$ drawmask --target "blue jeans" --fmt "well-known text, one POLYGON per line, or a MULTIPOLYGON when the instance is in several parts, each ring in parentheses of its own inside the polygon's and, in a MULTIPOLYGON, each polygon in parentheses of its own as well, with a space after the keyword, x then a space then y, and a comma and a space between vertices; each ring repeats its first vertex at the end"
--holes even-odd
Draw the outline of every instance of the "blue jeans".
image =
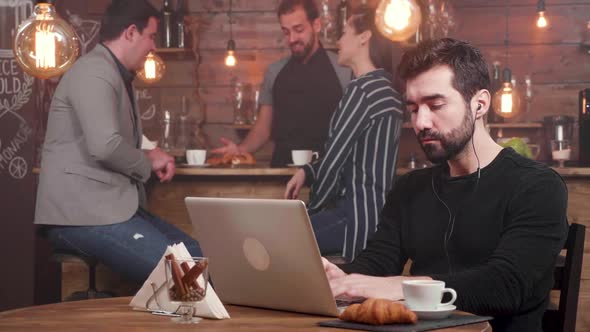
POLYGON ((336 204, 336 207, 325 209, 310 216, 310 220, 313 228, 320 252, 324 256, 337 256, 342 254, 345 241, 345 233, 349 218, 347 216, 347 210, 343 199, 336 204))
POLYGON ((143 209, 139 208, 130 220, 110 225, 98 226, 64 226, 56 225, 48 226, 47 231, 48 239, 56 249, 75 251, 97 259, 102 263, 131 280, 141 283, 146 280, 165 252, 168 245, 183 242, 192 256, 201 256, 202 252, 196 240, 176 227, 143 209))

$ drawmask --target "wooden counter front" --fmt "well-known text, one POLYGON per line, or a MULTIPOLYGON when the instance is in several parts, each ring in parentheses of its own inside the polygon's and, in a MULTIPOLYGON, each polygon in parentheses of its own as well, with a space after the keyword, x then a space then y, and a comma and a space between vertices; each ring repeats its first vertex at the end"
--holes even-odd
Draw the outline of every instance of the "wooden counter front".
MULTIPOLYGON (((184 202, 185 197, 189 196, 208 197, 253 198, 271 198, 278 199, 282 198, 288 181, 298 168, 271 168, 258 166, 230 167, 217 168, 211 167, 179 167, 172 182, 163 184, 158 182, 148 186, 148 204, 150 211, 179 227, 189 234, 192 234, 192 229, 184 202)), ((300 194, 300 199, 307 201, 309 196, 309 188, 303 188, 300 194)))

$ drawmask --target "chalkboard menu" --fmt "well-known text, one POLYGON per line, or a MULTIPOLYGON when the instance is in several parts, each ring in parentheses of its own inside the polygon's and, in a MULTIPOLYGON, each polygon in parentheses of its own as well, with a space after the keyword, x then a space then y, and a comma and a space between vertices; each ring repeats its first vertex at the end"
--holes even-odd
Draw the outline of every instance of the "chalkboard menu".
POLYGON ((0 0, 0 197, 3 201, 0 205, 0 224, 2 228, 0 232, 0 250, 4 262, 20 273, 0 273, 0 310, 33 304, 34 254, 34 233, 33 220, 35 189, 35 179, 31 172, 35 154, 36 102, 37 80, 23 72, 15 60, 12 49, 12 40, 18 25, 32 13, 33 1, 16 1, 0 0), (11 253, 8 258, 5 253, 11 253))

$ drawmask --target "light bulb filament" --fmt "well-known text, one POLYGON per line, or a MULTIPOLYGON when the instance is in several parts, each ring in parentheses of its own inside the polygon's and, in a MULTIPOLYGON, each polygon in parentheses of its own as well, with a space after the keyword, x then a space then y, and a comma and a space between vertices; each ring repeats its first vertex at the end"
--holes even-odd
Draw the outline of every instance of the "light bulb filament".
POLYGON ((513 109, 513 100, 512 89, 508 87, 505 87, 502 92, 501 99, 501 113, 512 113, 513 109))
POLYGON ((156 64, 152 56, 148 56, 148 57, 145 62, 144 67, 145 73, 145 77, 148 79, 155 79, 156 77, 156 64))
POLYGON ((35 39, 35 47, 36 67, 44 69, 56 67, 56 37, 53 31, 53 24, 42 22, 36 26, 35 39))
POLYGON ((537 27, 542 28, 546 27, 547 25, 547 20, 545 16, 543 11, 540 11, 539 14, 539 16, 537 20, 537 27))
POLYGON ((225 60, 225 65, 231 67, 235 66, 237 61, 236 60, 234 53, 234 51, 230 50, 228 50, 225 60))
POLYGON ((396 30, 402 30, 409 26, 411 15, 412 17, 411 4, 406 0, 390 0, 390 1, 386 8, 384 17, 384 21, 387 26, 396 30))

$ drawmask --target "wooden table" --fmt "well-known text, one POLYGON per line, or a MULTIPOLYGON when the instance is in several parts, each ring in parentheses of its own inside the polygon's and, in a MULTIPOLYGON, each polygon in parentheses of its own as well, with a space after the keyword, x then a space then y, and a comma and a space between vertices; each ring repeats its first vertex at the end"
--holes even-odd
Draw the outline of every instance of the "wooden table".
MULTIPOLYGON (((337 329, 320 327, 316 324, 323 320, 329 320, 334 318, 236 306, 226 306, 232 318, 227 320, 203 320, 198 326, 176 324, 170 321, 169 317, 152 315, 148 313, 135 311, 128 306, 130 297, 115 298, 61 303, 19 309, 0 313, 0 331, 9 331, 13 332, 24 331, 46 332, 55 331, 63 332, 86 331, 105 331, 109 332, 118 331, 156 331, 160 332, 173 331, 280 331, 288 330, 295 331, 347 331, 342 329, 337 329)), ((453 328, 440 330, 449 332, 454 331, 491 331, 489 324, 485 322, 453 328)))

